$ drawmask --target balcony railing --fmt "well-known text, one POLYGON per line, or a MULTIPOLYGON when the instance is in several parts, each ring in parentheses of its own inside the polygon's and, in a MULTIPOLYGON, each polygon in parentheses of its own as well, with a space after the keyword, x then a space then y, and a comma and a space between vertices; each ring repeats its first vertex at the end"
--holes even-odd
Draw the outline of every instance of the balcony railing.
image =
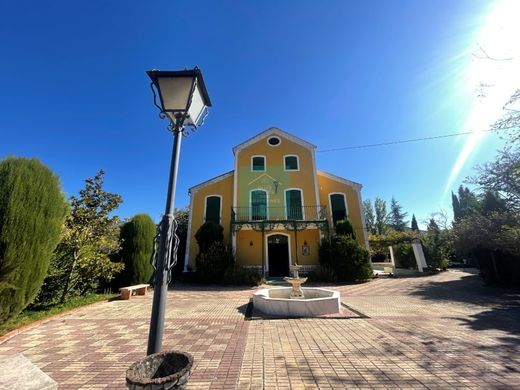
POLYGON ((245 223, 249 222, 270 221, 323 221, 327 219, 326 210, 326 206, 320 205, 291 207, 269 206, 261 206, 237 207, 232 209, 232 222, 245 223))

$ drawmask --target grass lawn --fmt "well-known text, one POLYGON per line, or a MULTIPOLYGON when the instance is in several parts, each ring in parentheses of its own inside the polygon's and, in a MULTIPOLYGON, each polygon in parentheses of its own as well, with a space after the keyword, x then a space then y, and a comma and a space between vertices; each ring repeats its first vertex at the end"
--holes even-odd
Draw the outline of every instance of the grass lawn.
POLYGON ((118 294, 91 294, 83 297, 76 297, 71 299, 65 303, 47 307, 37 310, 26 310, 17 316, 0 325, 0 336, 1 336, 13 330, 26 325, 70 310, 79 307, 116 297, 118 294))

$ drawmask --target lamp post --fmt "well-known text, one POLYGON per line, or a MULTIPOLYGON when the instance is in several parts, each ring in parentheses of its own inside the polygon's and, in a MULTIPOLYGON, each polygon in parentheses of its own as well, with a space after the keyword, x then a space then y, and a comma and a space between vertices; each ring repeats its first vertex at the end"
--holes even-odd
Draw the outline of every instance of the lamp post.
POLYGON ((169 178, 165 212, 160 222, 154 256, 154 289, 147 354, 160 353, 163 337, 165 309, 170 274, 177 261, 177 251, 179 240, 176 234, 177 223, 174 216, 174 203, 181 142, 185 126, 189 126, 195 129, 202 125, 211 103, 199 67, 190 70, 176 71, 167 71, 151 70, 146 72, 151 80, 151 87, 154 98, 154 104, 160 111, 159 117, 169 119, 168 129, 173 133, 174 139, 169 178))

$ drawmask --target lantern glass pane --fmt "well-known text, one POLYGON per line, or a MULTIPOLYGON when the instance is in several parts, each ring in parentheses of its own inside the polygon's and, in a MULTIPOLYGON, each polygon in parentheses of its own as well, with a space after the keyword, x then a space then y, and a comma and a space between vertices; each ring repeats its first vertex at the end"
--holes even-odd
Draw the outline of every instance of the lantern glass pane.
POLYGON ((193 77, 159 77, 158 82, 164 111, 179 111, 186 110, 190 93, 191 91, 193 77))
POLYGON ((195 89, 189 110, 189 120, 191 123, 186 124, 191 124, 198 125, 205 107, 203 99, 200 90, 198 84, 195 89))

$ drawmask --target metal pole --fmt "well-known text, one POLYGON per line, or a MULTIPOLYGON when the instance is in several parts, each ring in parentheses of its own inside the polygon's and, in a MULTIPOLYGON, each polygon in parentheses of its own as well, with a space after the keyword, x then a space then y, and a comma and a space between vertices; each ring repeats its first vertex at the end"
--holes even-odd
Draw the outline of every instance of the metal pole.
POLYGON ((165 212, 160 224, 160 237, 158 258, 156 266, 154 281, 154 290, 148 342, 147 355, 160 352, 161 350, 163 336, 165 311, 168 287, 169 264, 176 264, 177 254, 177 242, 174 243, 173 250, 169 253, 171 248, 170 241, 172 238, 177 241, 176 231, 176 223, 174 215, 174 203, 179 162, 181 142, 182 138, 182 124, 178 123, 174 129, 174 139, 170 170, 168 189, 165 212), (170 262, 170 255, 174 257, 170 262))

